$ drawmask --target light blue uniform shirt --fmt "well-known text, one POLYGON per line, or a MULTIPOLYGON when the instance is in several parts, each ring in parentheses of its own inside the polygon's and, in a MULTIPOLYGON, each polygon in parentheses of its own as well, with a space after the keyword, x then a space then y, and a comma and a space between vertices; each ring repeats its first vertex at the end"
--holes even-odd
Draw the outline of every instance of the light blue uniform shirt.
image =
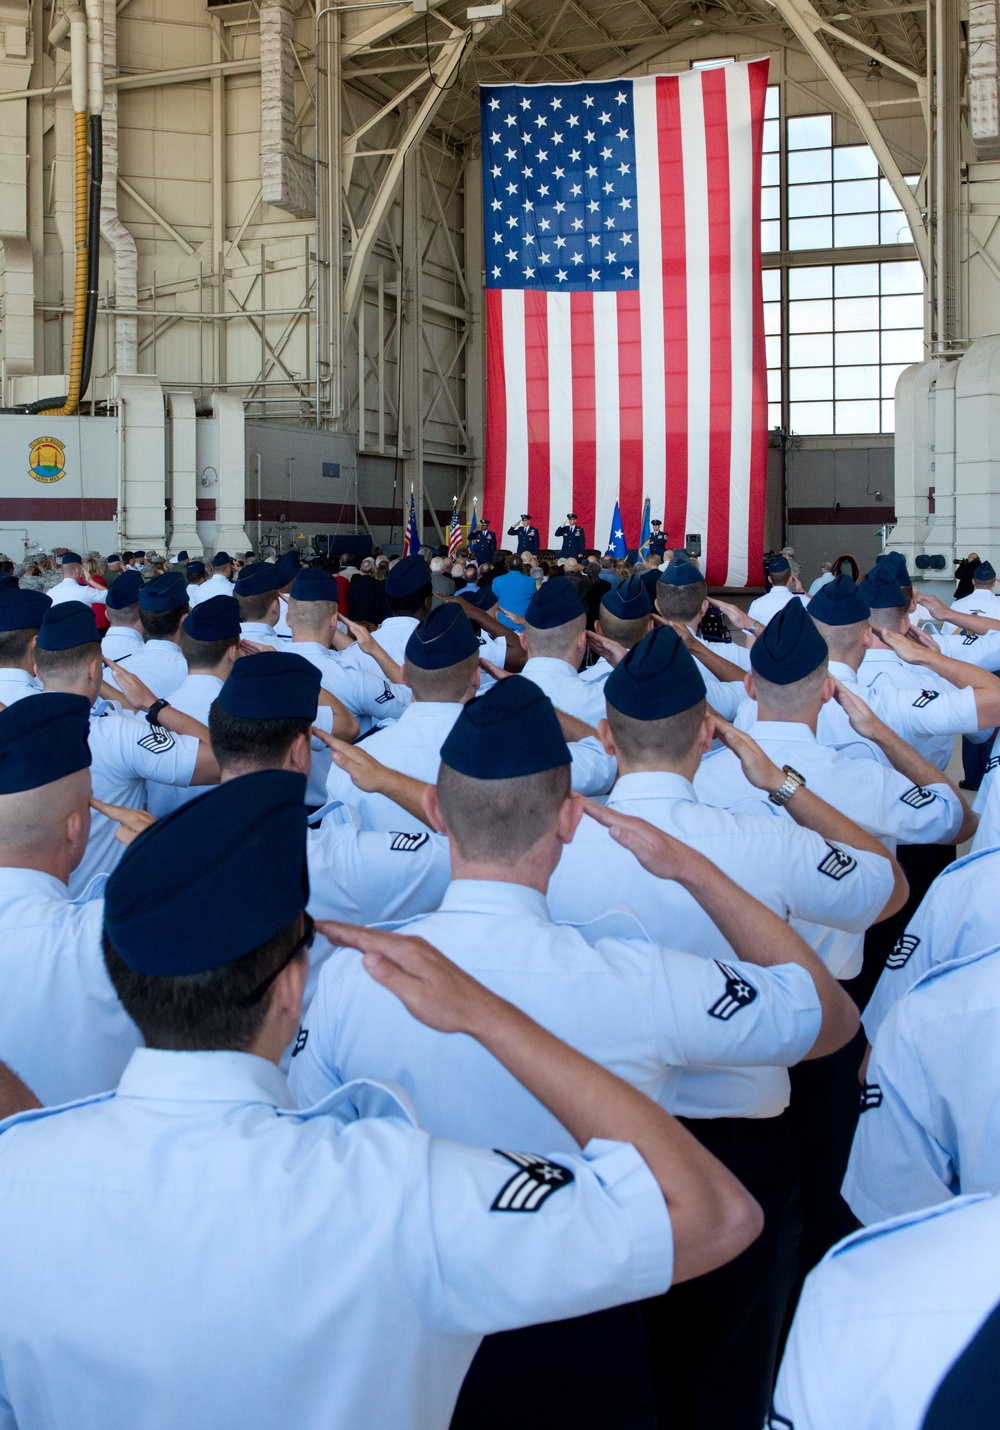
POLYGON ((437 1141, 415 1127, 387 1089, 354 1085, 329 1108, 298 1114, 277 1068, 246 1053, 138 1050, 125 1071, 117 1092, 100 1101, 10 1120, 0 1129, 0 1251, 5 1295, 0 1299, 0 1428, 50 1430, 422 1430, 447 1426, 463 1378, 482 1335, 543 1320, 565 1318, 664 1292, 671 1282, 674 1248, 664 1197, 642 1159, 630 1145, 595 1141, 585 1153, 524 1165, 499 1153, 437 1141), (532 1206, 513 1216, 502 1208, 527 1188, 532 1206), (353 1121, 355 1107, 376 1113, 353 1121))
POLYGON ((315 641, 297 641, 287 648, 311 662, 321 672, 321 685, 337 698, 359 720, 363 732, 377 722, 398 719, 410 702, 412 695, 408 688, 390 683, 381 673, 376 677, 347 663, 334 651, 315 641))
POLYGON ((995 936, 993 948, 934 967, 893 1006, 878 1030, 869 1062, 859 1121, 841 1194, 860 1221, 867 1224, 942 1201, 965 1192, 1000 1191, 1000 940, 995 936))
POLYGON ((128 626, 111 626, 103 636, 101 643, 102 658, 118 662, 126 656, 135 655, 143 649, 144 641, 141 631, 128 626))
POLYGON ((556 709, 574 717, 595 728, 606 715, 606 706, 603 685, 584 680, 567 661, 557 658, 536 656, 528 659, 520 674, 535 684, 549 697, 556 709))
POLYGON ((274 649, 288 651, 291 636, 286 637, 277 633, 276 628, 263 622, 242 622, 241 627, 241 637, 252 642, 269 646, 274 649))
POLYGON ((979 818, 979 824, 972 846, 973 851, 1000 846, 1000 777, 996 774, 1000 766, 1000 754, 994 754, 989 759, 980 788, 976 796, 973 807, 979 818))
MULTIPOLYGON (((170 697, 180 686, 188 675, 187 663, 178 645, 171 640, 151 639, 145 642, 142 649, 122 657, 117 661, 144 683, 157 699, 170 697)), ((105 669, 104 678, 110 685, 118 687, 113 671, 105 669)))
MULTIPOLYGON (((404 932, 421 936, 497 994, 517 1005, 543 1026, 669 1108, 681 1066, 784 1065, 798 1061, 812 1047, 820 1029, 820 1005, 812 980, 798 964, 766 968, 735 962, 718 962, 653 944, 633 920, 631 937, 587 937, 589 931, 552 924, 545 898, 534 889, 503 882, 460 880, 452 882, 437 913, 405 925, 404 932)), ((442 1034, 415 1021, 391 994, 367 977, 358 952, 343 950, 326 963, 296 1048, 290 1076, 295 1097, 305 1106, 358 1075, 388 1078, 402 1085, 415 1100, 422 1122, 437 1135, 489 1145, 547 1146, 573 1150, 573 1138, 537 1100, 473 1039, 442 1034)))
POLYGON ((40 681, 26 671, 16 668, 0 668, 0 704, 7 706, 29 695, 42 693, 43 687, 40 681))
POLYGON ((1000 1299, 1000 1200, 970 1197, 861 1231, 838 1244, 808 1277, 792 1325, 776 1387, 769 1430, 920 1430, 927 1410, 940 1382, 1000 1299))

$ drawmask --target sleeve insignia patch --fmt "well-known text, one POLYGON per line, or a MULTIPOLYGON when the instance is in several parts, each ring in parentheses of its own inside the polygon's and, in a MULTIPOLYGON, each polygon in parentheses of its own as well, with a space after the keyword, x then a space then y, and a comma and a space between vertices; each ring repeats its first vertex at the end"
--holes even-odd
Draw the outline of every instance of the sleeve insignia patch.
POLYGON ((920 937, 904 933, 896 942, 886 961, 886 968, 896 970, 903 968, 919 944, 920 937))
POLYGON ((429 834, 425 832, 416 833, 393 833, 391 837, 390 852, 414 852, 424 846, 429 841, 429 834))
POLYGON ((291 1056, 294 1057, 303 1051, 307 1043, 309 1034, 309 1030, 304 1027, 300 1027, 297 1034, 292 1050, 291 1056))
POLYGON ((826 841, 830 852, 817 867, 819 872, 835 880, 840 880, 853 871, 857 866, 856 859, 834 844, 826 841))
POLYGON ((860 1112, 863 1114, 868 1111, 876 1109, 881 1106, 883 1099, 883 1094, 879 1084, 865 1082, 862 1089, 860 1101, 860 1112))
POLYGON ((733 968, 716 960, 717 966, 725 978, 725 992, 708 1010, 709 1015, 726 1022, 742 1008, 747 1006, 757 998, 757 990, 737 973, 733 968))
POLYGON ((934 802, 936 796, 932 791, 914 784, 901 798, 903 803, 915 809, 921 808, 934 802))
POLYGON ((156 754, 163 753, 173 748, 175 744, 174 739, 170 732, 163 727, 155 724, 149 727, 149 732, 139 739, 138 745, 156 754))
POLYGON ((394 693, 391 686, 388 682, 383 682, 383 693, 375 697, 375 703, 382 704, 387 703, 394 698, 394 693))
POLYGON ((940 692, 932 690, 921 690, 920 694, 912 703, 914 708, 923 708, 939 697, 940 692))
POLYGON ((513 1152, 494 1149, 498 1155, 513 1163, 518 1169, 500 1190, 491 1206, 490 1211, 536 1213, 553 1193, 574 1181, 574 1173, 569 1169, 536 1154, 513 1152))

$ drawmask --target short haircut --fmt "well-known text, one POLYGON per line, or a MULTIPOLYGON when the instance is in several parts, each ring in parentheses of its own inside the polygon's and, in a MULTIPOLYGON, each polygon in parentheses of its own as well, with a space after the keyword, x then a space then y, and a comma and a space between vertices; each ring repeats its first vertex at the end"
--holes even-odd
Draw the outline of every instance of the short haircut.
POLYGON ((41 677, 65 674, 80 670, 94 660, 101 661, 101 646, 97 641, 60 650, 48 650, 36 645, 34 652, 34 661, 41 677))
POLYGON ((186 602, 182 605, 165 611, 149 611, 139 605, 139 616, 144 633, 148 639, 164 639, 174 636, 189 608, 186 602))
POLYGON ((0 668, 7 667, 21 662, 28 653, 33 638, 37 637, 40 628, 36 626, 0 632, 0 668))
POLYGON ((290 627, 300 626, 313 631, 329 626, 338 610, 338 603, 334 601, 303 601, 289 597, 287 604, 287 619, 290 627))
POLYGON ((907 610, 906 606, 893 606, 884 608, 872 608, 870 615, 870 623, 873 628, 899 632, 907 610))
POLYGON ((777 684, 763 678, 754 669, 753 678, 759 701, 767 706, 769 710, 788 714, 789 719, 793 719, 795 712, 816 699, 829 673, 828 664, 825 659, 815 670, 799 680, 786 684, 777 684))
POLYGON ((429 575, 426 585, 421 586, 415 591, 400 595, 387 595, 387 601, 393 615, 417 615, 433 592, 429 575))
POLYGON ((996 578, 990 578, 992 579, 982 581, 973 579, 973 586, 977 589, 988 589, 994 586, 996 578))
POLYGON ((570 621, 551 629, 539 629, 529 625, 525 625, 525 643, 529 656, 561 658, 571 650, 579 634, 586 628, 586 616, 582 611, 579 616, 570 621))
POLYGON ((110 626, 130 626, 134 628, 136 622, 139 617, 139 608, 137 602, 129 606, 120 608, 106 607, 107 618, 110 626))
POLYGON ((790 567, 788 570, 768 573, 769 579, 772 586, 787 586, 791 580, 792 574, 790 567))
POLYGON ((252 595, 238 596, 240 611, 240 618, 242 622, 262 622, 277 599, 277 590, 252 595))
POLYGON ((702 699, 693 706, 677 714, 656 720, 640 720, 617 711, 609 702, 607 706, 607 719, 617 748, 626 762, 635 763, 651 760, 664 760, 670 763, 678 763, 690 754, 696 742, 707 708, 706 700, 702 699))
POLYGON ((225 769, 236 765, 256 770, 280 767, 284 762, 296 738, 301 734, 309 735, 313 720, 305 718, 252 719, 235 716, 224 710, 217 698, 210 707, 208 723, 212 751, 221 768, 225 769))
POLYGON ((637 644, 649 630, 650 617, 648 614, 634 619, 625 619, 607 611, 601 604, 599 615, 602 634, 609 639, 630 649, 637 644))
POLYGON ((479 662, 478 650, 454 665, 439 670, 427 670, 404 661, 406 679, 416 701, 430 701, 455 704, 465 696, 479 662))
POLYGON ((182 627, 180 633, 180 648, 190 669, 198 667, 211 669, 218 665, 228 651, 239 644, 240 636, 229 637, 213 641, 200 641, 191 637, 182 627))
POLYGON ((289 962, 289 954, 302 935, 303 921, 301 915, 278 934, 237 960, 203 973, 174 977, 136 973, 121 959, 105 931, 102 942, 105 966, 117 995, 149 1047, 179 1051, 222 1050, 245 1051, 251 1047, 263 1026, 273 995, 273 983, 257 997, 253 997, 265 982, 289 962))
POLYGON ((846 625, 831 626, 819 621, 813 617, 816 627, 827 643, 830 659, 837 660, 854 652, 860 639, 869 625, 868 619, 846 625))
POLYGON ((437 796, 445 822, 462 857, 468 860, 506 865, 516 864, 555 824, 562 806, 571 793, 570 768, 568 764, 538 773, 504 779, 478 779, 459 773, 442 763, 437 780, 437 796))
POLYGON ((692 621, 697 617, 708 594, 707 583, 703 580, 680 586, 675 586, 660 579, 656 584, 655 591, 656 605, 660 613, 665 619, 686 622, 692 621))

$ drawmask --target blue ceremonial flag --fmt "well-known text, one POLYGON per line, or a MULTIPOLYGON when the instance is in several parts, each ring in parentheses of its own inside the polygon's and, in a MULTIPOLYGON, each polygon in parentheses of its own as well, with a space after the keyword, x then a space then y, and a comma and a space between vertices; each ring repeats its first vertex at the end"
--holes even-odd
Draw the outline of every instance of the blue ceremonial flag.
POLYGON ((644 504, 642 516, 640 541, 638 552, 641 559, 645 560, 649 553, 651 534, 651 508, 649 496, 647 497, 644 504))
POLYGON ((469 530, 469 538, 477 532, 477 510, 474 498, 473 500, 472 516, 469 530))
POLYGON ((627 549, 622 522, 619 503, 615 502, 614 511, 606 554, 617 559, 624 559, 627 554, 627 549))
POLYGON ((421 548, 416 519, 414 494, 411 489, 411 494, 409 516, 403 544, 403 556, 418 554, 421 548))

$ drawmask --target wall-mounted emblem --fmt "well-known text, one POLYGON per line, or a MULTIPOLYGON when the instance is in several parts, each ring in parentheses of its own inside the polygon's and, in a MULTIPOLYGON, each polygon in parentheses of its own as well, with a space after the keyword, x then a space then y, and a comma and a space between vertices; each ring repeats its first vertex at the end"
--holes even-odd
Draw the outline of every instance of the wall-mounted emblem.
POLYGON ((32 441, 29 450, 29 473, 34 479, 44 483, 59 481, 65 474, 65 445, 53 437, 43 436, 32 441))

